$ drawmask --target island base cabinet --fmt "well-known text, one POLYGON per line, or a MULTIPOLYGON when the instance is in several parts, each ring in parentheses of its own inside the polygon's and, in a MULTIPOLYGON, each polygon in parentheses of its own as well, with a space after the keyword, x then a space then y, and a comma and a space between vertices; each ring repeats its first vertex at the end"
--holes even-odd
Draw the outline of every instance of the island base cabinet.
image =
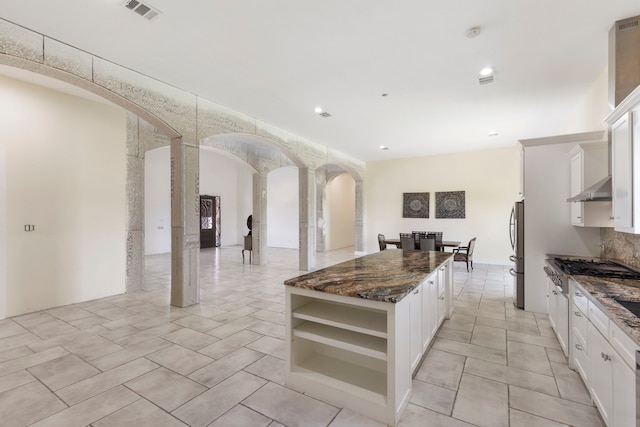
POLYGON ((347 408, 392 426, 397 424, 411 397, 412 373, 410 320, 411 316, 411 298, 405 298, 395 304, 348 297, 291 287, 286 287, 286 340, 285 381, 287 385, 339 407, 347 408))

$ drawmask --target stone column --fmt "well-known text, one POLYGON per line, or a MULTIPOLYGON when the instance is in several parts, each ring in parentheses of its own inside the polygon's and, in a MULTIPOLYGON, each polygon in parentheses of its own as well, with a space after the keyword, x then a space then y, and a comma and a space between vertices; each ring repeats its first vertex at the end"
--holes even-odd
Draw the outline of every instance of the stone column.
POLYGON ((365 243, 364 210, 364 182, 356 180, 355 183, 355 250, 356 254, 362 254, 366 253, 365 243))
POLYGON ((199 149, 197 145, 184 142, 182 138, 171 139, 171 218, 172 230, 171 255, 172 259, 171 280, 171 305, 185 307, 199 303, 199 251, 200 247, 199 200, 199 149))
POLYGON ((326 202, 326 195, 327 175, 326 170, 324 167, 316 171, 316 228, 316 251, 323 252, 327 250, 326 245, 326 218, 325 214, 326 202))
POLYGON ((315 213, 315 175, 314 171, 307 168, 299 168, 299 269, 305 271, 312 271, 315 267, 315 221, 314 217, 315 213))
POLYGON ((253 174, 253 206, 252 229, 252 264, 266 264, 267 260, 267 251, 266 247, 267 237, 266 227, 267 221, 267 174, 263 172, 253 174))
POLYGON ((139 119, 135 114, 127 113, 127 168, 126 175, 127 224, 126 259, 126 275, 125 280, 126 292, 130 292, 144 289, 144 264, 145 250, 144 241, 145 237, 144 232, 144 152, 141 146, 139 135, 139 119))

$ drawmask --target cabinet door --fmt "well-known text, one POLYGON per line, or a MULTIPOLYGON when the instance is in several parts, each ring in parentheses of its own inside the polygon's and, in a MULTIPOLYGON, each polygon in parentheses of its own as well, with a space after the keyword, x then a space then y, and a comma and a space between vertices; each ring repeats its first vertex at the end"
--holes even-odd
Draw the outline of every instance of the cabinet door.
POLYGON ((432 330, 430 320, 430 300, 429 283, 427 278, 421 286, 422 288, 421 294, 422 296, 422 332, 423 354, 426 350, 433 337, 432 334, 432 330))
POLYGON ((438 292, 437 279, 435 275, 432 275, 427 281, 429 288, 429 323, 431 330, 431 336, 434 337, 437 331, 439 326, 438 319, 437 307, 438 297, 438 292))
POLYGON ((568 356, 568 298, 561 291, 556 288, 557 295, 553 295, 556 297, 556 329, 558 340, 563 350, 564 354, 568 356))
POLYGON ((438 327, 444 321, 446 313, 446 299, 445 295, 446 285, 446 268, 443 267, 438 269, 437 274, 437 291, 438 295, 437 304, 437 319, 438 327))
POLYGON ((574 369, 580 374, 584 382, 588 388, 589 380, 588 374, 589 364, 587 340, 588 334, 588 319, 584 313, 575 304, 571 304, 571 309, 569 315, 572 320, 572 332, 569 336, 571 350, 570 352, 574 369))
POLYGON ((557 334, 557 327, 556 323, 557 317, 557 306, 558 300, 557 298, 558 292, 554 283, 549 279, 547 279, 548 293, 548 310, 549 320, 553 329, 557 334))
MULTIPOLYGON (((581 151, 573 155, 570 160, 570 187, 571 197, 575 196, 583 190, 583 157, 584 153, 581 151)), ((583 210, 584 204, 580 202, 570 204, 571 212, 571 223, 574 225, 583 225, 584 221, 583 210)))
POLYGON ((410 300, 409 312, 410 310, 410 347, 411 367, 412 371, 416 368, 421 358, 423 346, 422 335, 422 302, 421 287, 417 287, 408 297, 410 300))
POLYGON ((619 427, 634 426, 636 422, 636 396, 635 392, 636 386, 636 381, 635 372, 615 353, 613 353, 612 360, 613 378, 612 415, 613 427, 619 427))
POLYGON ((631 114, 627 113, 616 122, 612 127, 612 196, 614 223, 615 230, 628 231, 634 226, 632 212, 633 207, 632 192, 633 177, 632 152, 633 149, 632 144, 630 128, 631 114))
POLYGON ((611 356, 614 352, 612 348, 599 331, 590 322, 588 326, 589 332, 589 344, 590 374, 589 389, 592 399, 598 408, 603 419, 607 425, 610 425, 611 413, 612 385, 612 369, 611 356))

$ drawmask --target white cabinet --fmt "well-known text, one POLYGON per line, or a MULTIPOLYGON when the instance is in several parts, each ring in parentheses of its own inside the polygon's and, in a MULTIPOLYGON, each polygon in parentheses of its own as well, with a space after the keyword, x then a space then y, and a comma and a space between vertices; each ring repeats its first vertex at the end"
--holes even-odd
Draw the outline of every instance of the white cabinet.
MULTIPOLYGON (((569 313, 570 320, 570 347, 569 351, 570 357, 570 366, 579 373, 582 378, 584 383, 588 385, 589 379, 589 366, 588 339, 588 310, 584 308, 584 304, 576 303, 576 298, 574 295, 573 300, 570 304, 571 309, 569 313)), ((577 298, 584 298, 584 303, 588 306, 588 302, 584 296, 577 298)))
MULTIPOLYGON (((583 189, 583 150, 579 150, 574 154, 570 156, 570 196, 572 197, 580 193, 583 189)), ((571 223, 574 225, 584 225, 583 214, 583 203, 575 202, 570 205, 571 217, 571 223)))
POLYGON ((570 362, 570 366, 580 374, 589 392, 603 419, 608 427, 627 427, 636 425, 635 353, 640 347, 595 303, 589 300, 580 285, 571 281, 571 305, 573 312, 571 319, 571 340, 572 344, 570 362))
POLYGON ((524 169, 525 162, 524 155, 525 157, 524 148, 522 145, 519 145, 518 155, 519 167, 519 189, 518 194, 520 199, 525 197, 525 188, 524 184, 525 180, 524 176, 525 172, 525 167, 524 169))
POLYGON ((443 322, 447 313, 446 295, 447 281, 447 269, 446 264, 439 268, 436 274, 437 290, 437 322, 438 326, 443 322))
POLYGON ((429 345, 435 336, 439 326, 437 312, 437 299, 438 291, 437 282, 435 277, 432 273, 422 284, 422 305, 423 313, 422 320, 423 342, 423 352, 427 350, 429 345))
POLYGON ((614 357, 611 362, 612 366, 612 384, 616 386, 613 390, 611 410, 613 414, 613 427, 621 427, 634 426, 636 422, 636 403, 635 394, 636 380, 634 370, 622 361, 620 357, 614 357))
POLYGON ((614 172, 612 186, 612 194, 614 205, 614 225, 616 230, 621 231, 634 231, 632 190, 633 188, 633 159, 632 155, 633 151, 630 128, 632 121, 632 113, 627 113, 612 125, 612 165, 614 172))
POLYGON ((412 377, 444 317, 452 310, 446 305, 449 289, 452 257, 434 271, 413 291, 395 304, 339 295, 285 285, 286 325, 285 384, 331 403, 363 414, 389 425, 396 425, 411 397, 412 377), (440 280, 438 272, 442 266, 446 266, 440 280))
POLYGON ((568 301, 567 296, 563 294, 561 288, 557 287, 550 279, 547 279, 548 293, 549 320, 554 330, 565 355, 568 355, 568 301))
POLYGON ((611 360, 612 348, 608 342, 593 324, 589 323, 589 330, 590 378, 588 388, 592 398, 606 424, 610 427, 611 421, 612 375, 611 360))
POLYGON ((640 86, 627 96, 605 120, 611 127, 612 155, 612 196, 614 223, 615 230, 629 233, 640 234, 640 174, 634 173, 634 167, 640 166, 640 148, 636 145, 640 144, 640 86))
MULTIPOLYGON (((593 142, 576 145, 569 153, 570 161, 570 197, 576 196, 586 188, 608 176, 608 148, 606 142, 593 142)), ((571 224, 575 226, 594 227, 613 227, 612 214, 612 203, 609 201, 571 202, 571 224)))
POLYGON ((422 316, 423 311, 422 308, 423 300, 422 296, 423 290, 421 284, 407 296, 409 300, 410 324, 409 323, 410 335, 410 347, 411 369, 412 373, 416 369, 421 359, 423 351, 423 335, 422 331, 423 327, 422 316))

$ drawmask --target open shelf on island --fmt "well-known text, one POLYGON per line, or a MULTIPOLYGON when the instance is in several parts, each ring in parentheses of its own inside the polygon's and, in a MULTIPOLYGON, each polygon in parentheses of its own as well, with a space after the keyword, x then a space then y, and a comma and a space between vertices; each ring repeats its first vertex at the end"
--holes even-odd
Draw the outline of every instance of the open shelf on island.
POLYGON ((381 360, 387 360, 387 340, 382 338, 376 337, 355 332, 322 324, 308 321, 305 321, 293 329, 293 336, 328 345, 381 360))
POLYGON ((381 338, 387 338, 387 321, 386 312, 350 306, 329 302, 315 300, 300 307, 295 310, 292 315, 295 318, 306 320, 348 330, 381 338))
POLYGON ((387 384, 387 377, 386 373, 377 371, 366 367, 322 354, 315 353, 297 365, 292 373, 303 376, 318 382, 365 399, 373 403, 381 405, 386 405, 387 384))

